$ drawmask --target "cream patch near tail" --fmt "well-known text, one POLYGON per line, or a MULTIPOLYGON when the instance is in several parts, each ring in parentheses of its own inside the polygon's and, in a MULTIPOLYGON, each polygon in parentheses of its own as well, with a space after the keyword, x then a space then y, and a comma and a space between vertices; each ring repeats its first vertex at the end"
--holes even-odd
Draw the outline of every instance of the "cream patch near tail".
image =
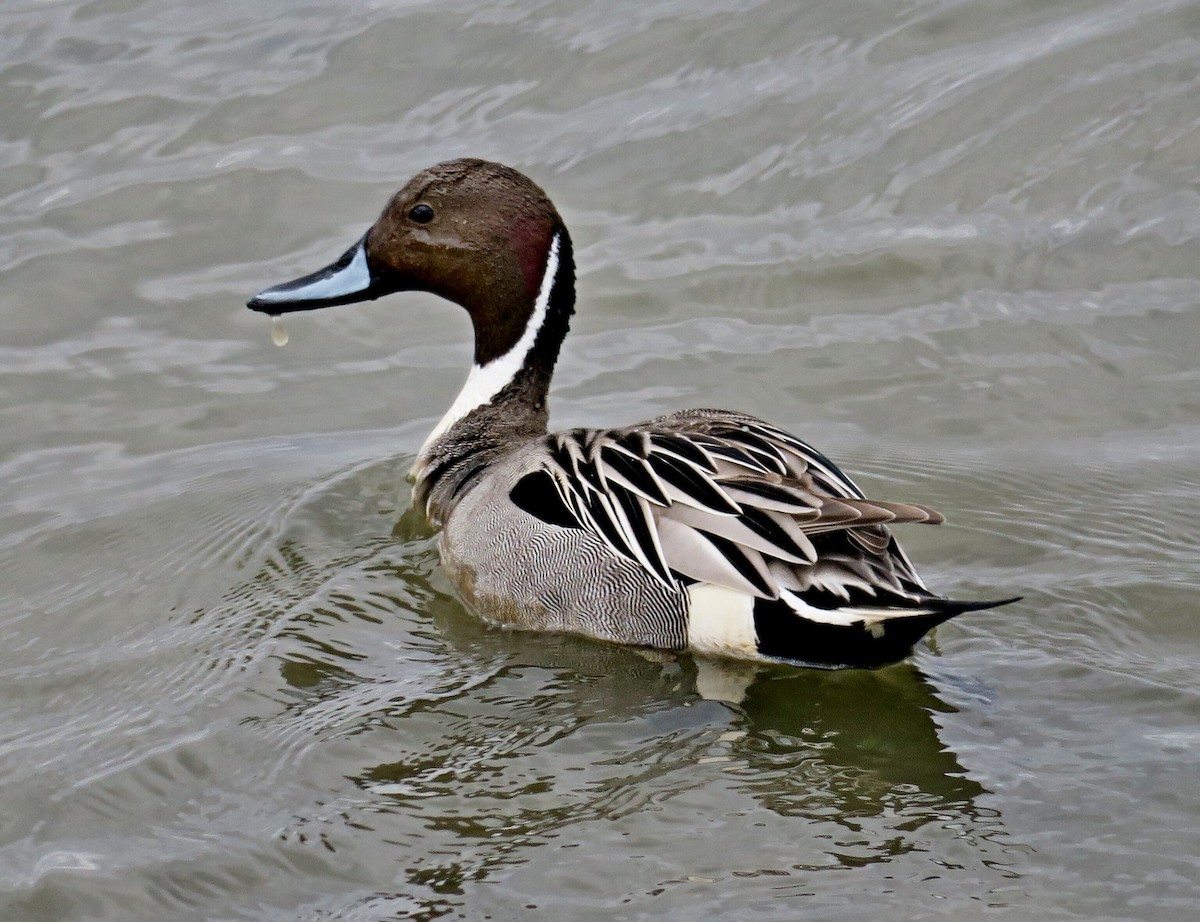
POLYGON ((759 656, 754 620, 754 597, 746 593, 707 583, 697 583, 687 588, 689 598, 688 619, 688 647, 698 652, 754 658, 759 656))

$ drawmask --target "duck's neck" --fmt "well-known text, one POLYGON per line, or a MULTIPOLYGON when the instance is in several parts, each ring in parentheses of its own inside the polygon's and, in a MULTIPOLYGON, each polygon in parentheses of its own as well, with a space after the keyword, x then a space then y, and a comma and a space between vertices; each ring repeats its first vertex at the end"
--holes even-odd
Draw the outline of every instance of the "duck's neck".
POLYGON ((415 498, 426 505, 429 516, 437 524, 448 502, 461 493, 483 470, 515 445, 546 432, 548 420, 547 397, 553 372, 575 302, 573 249, 566 229, 560 226, 552 239, 541 282, 527 322, 518 339, 504 353, 481 364, 478 353, 461 392, 421 447, 413 473, 416 481, 415 498))

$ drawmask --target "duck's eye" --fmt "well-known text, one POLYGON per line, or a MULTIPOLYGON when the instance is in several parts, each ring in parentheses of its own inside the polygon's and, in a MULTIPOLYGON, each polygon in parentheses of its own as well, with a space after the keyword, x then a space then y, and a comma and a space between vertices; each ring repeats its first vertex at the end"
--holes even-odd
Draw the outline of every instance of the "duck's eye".
POLYGON ((433 209, 428 204, 420 203, 412 207, 408 214, 409 218, 419 224, 426 224, 433 220, 435 214, 433 209))

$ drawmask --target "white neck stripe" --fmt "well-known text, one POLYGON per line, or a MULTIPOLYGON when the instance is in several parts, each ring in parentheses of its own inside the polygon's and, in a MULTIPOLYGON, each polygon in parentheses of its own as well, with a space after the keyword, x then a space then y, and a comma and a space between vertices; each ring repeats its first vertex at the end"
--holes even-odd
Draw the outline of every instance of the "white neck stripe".
POLYGON ((524 365, 545 320, 554 283, 557 273, 560 235, 556 233, 552 240, 542 281, 531 316, 519 341, 506 353, 481 366, 473 365, 457 398, 426 440, 419 453, 423 455, 435 441, 474 410, 491 402, 502 389, 512 381, 524 365))

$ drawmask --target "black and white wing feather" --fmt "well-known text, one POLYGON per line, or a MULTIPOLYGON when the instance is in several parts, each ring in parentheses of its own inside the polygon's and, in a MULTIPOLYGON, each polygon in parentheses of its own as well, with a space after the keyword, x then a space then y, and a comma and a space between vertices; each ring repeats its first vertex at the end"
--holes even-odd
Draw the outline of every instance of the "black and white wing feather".
POLYGON ((548 436, 546 461, 540 470, 525 477, 510 494, 521 507, 554 524, 583 528, 600 537, 616 553, 635 561, 665 586, 703 582, 774 601, 783 593, 809 593, 835 604, 869 597, 878 606, 883 597, 911 605, 931 597, 885 526, 894 522, 942 522, 941 515, 923 506, 868 500, 836 466, 804 442, 753 417, 721 411, 693 410, 618 430, 570 430, 548 436))

